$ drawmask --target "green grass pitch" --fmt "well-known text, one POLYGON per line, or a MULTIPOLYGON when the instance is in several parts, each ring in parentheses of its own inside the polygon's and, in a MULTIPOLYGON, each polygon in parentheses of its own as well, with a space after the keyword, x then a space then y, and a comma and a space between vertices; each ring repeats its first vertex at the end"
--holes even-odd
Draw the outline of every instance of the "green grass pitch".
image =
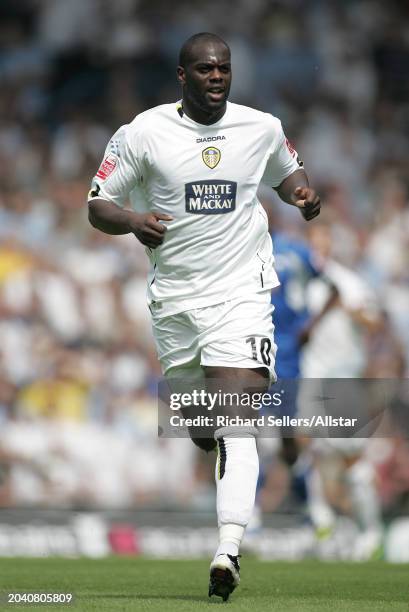
POLYGON ((409 565, 390 565, 380 562, 358 564, 305 561, 292 563, 262 562, 246 557, 242 559, 242 582, 226 604, 214 596, 209 600, 207 596, 209 563, 205 561, 181 561, 122 558, 110 558, 102 560, 74 559, 0 559, 0 590, 2 598, 0 610, 40 610, 104 611, 175 611, 180 612, 211 611, 220 606, 231 612, 238 611, 263 612, 267 610, 278 612, 409 612, 409 565), (4 594, 9 591, 18 592, 72 592, 76 600, 71 605, 5 605, 4 594))

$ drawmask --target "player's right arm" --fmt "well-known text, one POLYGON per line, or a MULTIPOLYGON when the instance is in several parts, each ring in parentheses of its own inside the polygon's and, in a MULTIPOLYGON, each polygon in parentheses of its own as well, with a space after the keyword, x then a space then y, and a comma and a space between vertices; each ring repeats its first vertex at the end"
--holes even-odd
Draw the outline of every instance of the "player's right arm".
POLYGON ((150 248, 155 248, 163 242, 166 231, 166 226, 159 222, 172 220, 171 216, 157 212, 140 213, 124 208, 130 192, 139 183, 141 174, 141 165, 127 138, 125 125, 113 136, 106 149, 103 161, 92 182, 92 186, 88 196, 89 221, 96 228, 106 233, 116 235, 133 233, 142 244, 150 248))
POLYGON ((107 200, 99 198, 93 198, 88 202, 89 212, 88 217, 90 222, 96 229, 112 235, 119 235, 133 233, 143 245, 153 249, 162 244, 165 234, 167 228, 158 221, 163 220, 171 221, 172 217, 158 212, 146 213, 138 213, 125 209, 121 209, 115 204, 107 200))

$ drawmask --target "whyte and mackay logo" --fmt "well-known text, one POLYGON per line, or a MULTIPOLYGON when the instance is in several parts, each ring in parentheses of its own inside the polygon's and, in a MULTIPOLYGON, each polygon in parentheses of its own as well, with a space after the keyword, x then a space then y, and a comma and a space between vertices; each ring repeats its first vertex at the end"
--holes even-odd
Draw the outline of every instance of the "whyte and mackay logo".
POLYGON ((221 180, 202 180, 185 184, 185 202, 186 212, 194 214, 222 214, 229 213, 235 210, 236 203, 237 183, 233 181, 221 180))

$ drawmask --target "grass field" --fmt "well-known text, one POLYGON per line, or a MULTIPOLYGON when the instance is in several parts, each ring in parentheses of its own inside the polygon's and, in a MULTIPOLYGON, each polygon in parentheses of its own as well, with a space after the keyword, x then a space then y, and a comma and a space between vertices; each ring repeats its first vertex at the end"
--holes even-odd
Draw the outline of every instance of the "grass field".
POLYGON ((25 559, 0 559, 0 591, 3 595, 0 610, 47 610, 108 611, 189 611, 213 610, 218 606, 226 606, 230 612, 241 611, 259 612, 269 610, 276 612, 409 612, 409 566, 388 565, 381 562, 362 564, 306 562, 287 563, 261 562, 248 558, 242 559, 242 582, 227 604, 219 598, 207 599, 208 565, 206 561, 169 561, 123 558, 110 558, 105 560, 25 559), (9 591, 20 592, 72 592, 76 598, 71 605, 4 605, 4 594, 9 591))

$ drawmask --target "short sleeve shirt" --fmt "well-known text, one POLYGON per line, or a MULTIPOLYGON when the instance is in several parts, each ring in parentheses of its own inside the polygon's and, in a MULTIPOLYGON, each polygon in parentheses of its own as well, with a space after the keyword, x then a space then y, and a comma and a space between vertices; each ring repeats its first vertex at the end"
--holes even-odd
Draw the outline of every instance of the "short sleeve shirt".
POLYGON ((217 303, 252 292, 264 291, 279 284, 273 265, 272 245, 265 213, 257 197, 260 181, 276 188, 301 165, 296 152, 286 140, 280 121, 272 115, 228 102, 226 112, 219 121, 211 125, 198 124, 181 111, 180 104, 167 104, 156 107, 138 115, 133 122, 120 128, 112 138, 105 152, 104 159, 92 183, 90 198, 101 197, 123 207, 129 199, 133 209, 140 212, 155 211, 171 215, 174 219, 166 223, 168 229, 163 244, 154 250, 146 249, 152 265, 148 281, 148 303, 162 316, 217 303))

